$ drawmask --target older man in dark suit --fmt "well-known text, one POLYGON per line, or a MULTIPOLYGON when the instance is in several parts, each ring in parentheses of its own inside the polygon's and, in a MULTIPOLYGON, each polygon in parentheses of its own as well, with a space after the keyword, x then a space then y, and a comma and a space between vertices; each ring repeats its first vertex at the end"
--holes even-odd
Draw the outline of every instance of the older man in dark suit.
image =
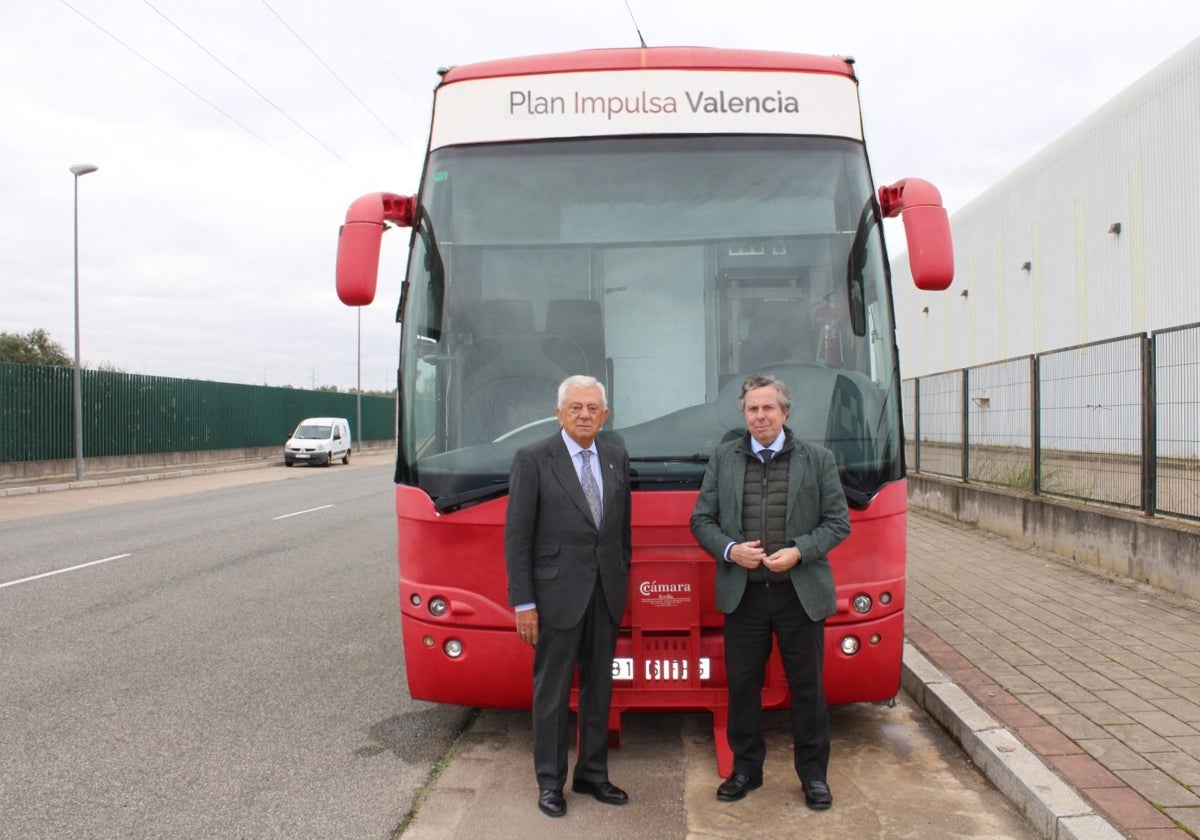
POLYGON ((827 449, 795 438, 785 424, 793 401, 784 384, 771 375, 752 375, 743 383, 739 399, 748 434, 718 446, 709 460, 691 520, 691 528, 700 545, 716 559, 715 599, 717 608, 725 614, 725 657, 729 694, 728 743, 734 755, 733 773, 718 788, 717 799, 734 802, 761 785, 765 752, 761 700, 765 669, 775 636, 791 693, 794 763, 808 807, 819 811, 831 807, 833 801, 826 777, 830 751, 828 712, 822 682, 824 619, 836 612, 835 588, 827 553, 849 535, 848 510, 834 459, 827 449))
POLYGON ((619 446, 595 438, 608 416, 605 388, 593 377, 572 376, 559 386, 557 414, 562 431, 516 452, 511 471, 505 537, 505 549, 510 603, 516 610, 516 628, 521 639, 535 646, 533 677, 533 722, 534 762, 539 792, 538 808, 556 818, 567 813, 563 789, 567 775, 569 697, 575 669, 579 668, 579 749, 571 788, 607 804, 624 805, 629 796, 608 779, 608 721, 612 692, 612 665, 620 617, 625 607, 632 548, 628 454, 619 446))

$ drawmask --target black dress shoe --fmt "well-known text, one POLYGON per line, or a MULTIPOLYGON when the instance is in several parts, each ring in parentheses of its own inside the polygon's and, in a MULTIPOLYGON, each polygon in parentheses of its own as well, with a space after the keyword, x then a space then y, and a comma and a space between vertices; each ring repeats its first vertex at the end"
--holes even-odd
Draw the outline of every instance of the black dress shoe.
POLYGON ((566 802, 561 791, 557 790, 547 789, 540 792, 538 802, 538 806, 541 811, 547 815, 553 817, 561 817, 565 815, 566 811, 566 802))
POLYGON ((593 782, 575 779, 572 785, 573 792, 583 794, 589 794, 602 803, 614 805, 622 805, 627 803, 629 798, 626 792, 607 781, 593 782))
POLYGON ((744 798, 748 791, 760 788, 763 783, 762 773, 751 775, 735 772, 720 785, 717 792, 717 799, 723 801, 736 801, 744 798))
POLYGON ((806 805, 813 810, 826 810, 832 807, 833 798, 828 785, 825 781, 817 781, 803 782, 806 805))

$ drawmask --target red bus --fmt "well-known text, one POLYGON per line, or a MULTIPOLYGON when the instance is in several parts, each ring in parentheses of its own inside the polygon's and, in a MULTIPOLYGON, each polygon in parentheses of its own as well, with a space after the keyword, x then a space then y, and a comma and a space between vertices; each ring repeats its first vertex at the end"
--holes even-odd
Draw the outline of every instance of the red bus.
MULTIPOLYGON (((946 288, 953 272, 948 220, 936 188, 915 178, 873 190, 851 59, 701 48, 641 48, 586 51, 479 63, 440 71, 423 174, 417 195, 370 194, 352 203, 338 239, 337 290, 344 304, 365 306, 374 298, 383 230, 408 226, 410 255, 400 297, 399 444, 396 467, 401 623, 409 689, 416 699, 493 708, 530 707, 532 650, 517 639, 507 600, 503 537, 509 467, 518 447, 555 432, 556 387, 568 374, 591 374, 606 384, 612 414, 605 430, 630 453, 633 489, 632 590, 614 661, 613 739, 625 711, 701 710, 713 713, 720 775, 729 774, 721 614, 714 607, 712 561, 690 536, 689 519, 708 455, 725 437, 744 432, 736 391, 749 372, 774 372, 796 397, 788 426, 833 451, 851 510, 852 535, 830 555, 838 590, 838 613, 827 621, 826 688, 830 704, 892 700, 899 690, 904 619, 906 504, 897 352, 882 219, 902 212, 913 278, 921 288, 946 288)), ((769 668, 763 706, 785 708, 788 690, 777 657, 769 668)))

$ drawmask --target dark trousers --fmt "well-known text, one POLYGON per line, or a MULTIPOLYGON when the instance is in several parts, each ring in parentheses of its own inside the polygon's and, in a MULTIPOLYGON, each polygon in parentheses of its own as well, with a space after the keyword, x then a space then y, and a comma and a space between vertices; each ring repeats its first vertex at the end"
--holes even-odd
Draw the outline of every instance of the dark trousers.
POLYGON ((777 640, 792 699, 791 710, 795 769, 802 782, 826 779, 830 751, 829 719, 823 684, 824 621, 812 621, 805 612, 790 582, 765 584, 748 584, 739 606, 724 619, 725 659, 729 690, 728 741, 734 755, 734 771, 751 775, 760 774, 767 751, 763 734, 762 694, 766 665, 772 649, 772 636, 777 640))
POLYGON ((566 782, 568 749, 571 735, 569 728, 569 702, 573 676, 578 666, 580 687, 578 716, 579 730, 579 750, 573 777, 582 781, 598 782, 607 780, 608 722, 612 692, 612 660, 615 650, 618 627, 612 619, 598 578, 591 600, 580 622, 570 629, 562 630, 540 625, 534 661, 533 715, 534 766, 539 788, 561 790, 566 782))

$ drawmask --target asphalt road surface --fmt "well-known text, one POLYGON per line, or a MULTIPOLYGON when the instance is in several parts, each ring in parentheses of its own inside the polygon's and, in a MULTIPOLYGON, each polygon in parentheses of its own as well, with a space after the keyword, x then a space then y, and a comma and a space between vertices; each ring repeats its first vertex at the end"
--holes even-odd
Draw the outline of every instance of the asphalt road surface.
POLYGON ((398 622, 395 529, 390 461, 385 455, 320 470, 280 468, 0 499, 0 837, 388 837, 396 830, 468 716, 468 710, 411 701, 405 686, 398 622))

